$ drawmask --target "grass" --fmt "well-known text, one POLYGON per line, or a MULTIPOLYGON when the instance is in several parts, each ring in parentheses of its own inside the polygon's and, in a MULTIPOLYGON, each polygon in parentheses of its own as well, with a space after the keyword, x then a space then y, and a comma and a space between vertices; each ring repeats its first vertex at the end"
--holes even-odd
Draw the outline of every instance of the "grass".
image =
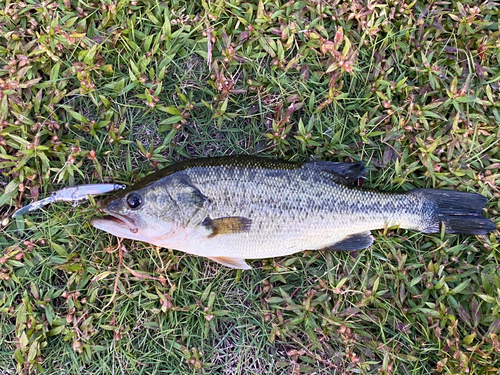
POLYGON ((206 260, 137 242, 119 240, 89 225, 98 203, 94 201, 74 207, 57 203, 31 215, 12 220, 13 210, 69 184, 111 182, 133 183, 156 169, 184 159, 205 156, 252 154, 296 160, 316 159, 366 161, 369 171, 366 185, 389 190, 429 187, 474 191, 489 197, 487 215, 499 224, 500 116, 499 112, 500 58, 498 4, 494 2, 354 1, 168 1, 0 1, 0 249, 0 373, 137 374, 419 374, 446 373, 491 374, 500 372, 500 287, 498 231, 481 237, 427 235, 399 230, 374 233, 376 241, 370 249, 353 253, 304 252, 284 258, 264 260, 253 271, 233 271, 206 260), (120 246, 124 252, 122 264, 118 256, 120 246))

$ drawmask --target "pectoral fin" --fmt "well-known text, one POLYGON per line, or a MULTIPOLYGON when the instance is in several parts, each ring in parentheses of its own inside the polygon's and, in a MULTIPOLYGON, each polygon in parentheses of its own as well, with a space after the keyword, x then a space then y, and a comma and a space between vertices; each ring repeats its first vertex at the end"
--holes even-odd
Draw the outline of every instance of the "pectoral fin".
POLYGON ((373 243, 374 239, 370 232, 369 231, 350 235, 342 240, 327 247, 325 250, 338 251, 351 251, 364 249, 368 247, 373 243))
POLYGON ((214 219, 206 218, 202 223, 207 229, 211 231, 209 237, 213 237, 218 235, 248 232, 251 227, 252 220, 244 217, 238 217, 227 217, 214 219))
POLYGON ((221 257, 208 257, 208 259, 210 259, 216 262, 231 268, 238 269, 251 269, 252 267, 245 262, 244 259, 239 258, 221 257))

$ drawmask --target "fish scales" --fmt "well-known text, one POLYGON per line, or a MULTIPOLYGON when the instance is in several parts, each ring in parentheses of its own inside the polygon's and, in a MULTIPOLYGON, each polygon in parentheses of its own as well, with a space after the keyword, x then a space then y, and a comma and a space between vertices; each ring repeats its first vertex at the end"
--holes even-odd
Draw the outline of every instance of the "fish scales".
POLYGON ((126 190, 117 193, 106 202, 103 209, 109 216, 92 220, 94 226, 121 237, 137 240, 206 257, 234 268, 250 268, 244 260, 288 255, 303 250, 356 250, 368 247, 373 241, 370 230, 398 226, 405 229, 418 230, 428 233, 439 232, 443 229, 449 233, 484 234, 495 230, 495 224, 481 215, 487 199, 479 194, 448 190, 418 189, 407 192, 382 192, 355 187, 351 184, 364 174, 363 163, 340 163, 326 162, 294 163, 267 159, 243 157, 231 158, 226 157, 185 161, 159 171, 126 190))
POLYGON ((406 222, 410 223, 420 218, 418 211, 422 205, 416 198, 410 205, 411 196, 399 194, 387 194, 351 189, 334 183, 326 173, 311 169, 283 170, 278 173, 274 170, 253 169, 246 167, 199 167, 185 171, 193 183, 211 202, 208 215, 214 218, 235 216, 246 217, 252 220, 252 227, 249 232, 233 234, 200 242, 200 238, 196 239, 199 255, 205 251, 204 245, 218 247, 218 255, 244 257, 249 259, 291 254, 304 249, 313 250, 324 248, 351 234, 406 222))

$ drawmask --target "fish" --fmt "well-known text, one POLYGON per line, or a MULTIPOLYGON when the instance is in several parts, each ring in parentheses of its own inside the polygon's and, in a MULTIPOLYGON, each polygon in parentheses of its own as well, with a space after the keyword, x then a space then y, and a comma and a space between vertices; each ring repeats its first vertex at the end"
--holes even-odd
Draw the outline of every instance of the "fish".
POLYGON ((135 184, 110 196, 101 208, 104 216, 92 218, 91 224, 96 228, 117 236, 208 258, 223 265, 237 269, 251 269, 245 260, 270 258, 289 255, 305 250, 348 251, 363 250, 374 242, 371 230, 397 227, 427 233, 439 233, 443 230, 447 233, 477 235, 484 235, 496 229, 496 225, 482 214, 488 198, 473 192, 422 188, 401 192, 376 191, 357 186, 356 181, 365 177, 366 169, 362 162, 348 163, 324 161, 296 162, 246 156, 193 159, 187 160, 157 171, 135 184))
POLYGON ((50 196, 27 205, 14 212, 12 216, 13 218, 24 215, 28 213, 39 209, 44 206, 57 201, 68 201, 76 204, 81 201, 88 199, 89 194, 93 196, 124 189, 126 186, 122 184, 108 183, 104 183, 100 184, 86 184, 67 187, 52 193, 50 196))

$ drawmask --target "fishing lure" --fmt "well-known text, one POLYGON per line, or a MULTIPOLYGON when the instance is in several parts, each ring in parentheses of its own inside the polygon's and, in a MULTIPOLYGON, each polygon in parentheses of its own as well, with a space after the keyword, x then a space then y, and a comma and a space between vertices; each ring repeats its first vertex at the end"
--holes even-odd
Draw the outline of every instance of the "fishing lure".
POLYGON ((29 212, 36 210, 51 203, 59 201, 67 201, 77 203, 80 201, 88 199, 88 195, 99 195, 123 189, 127 186, 120 184, 111 184, 107 183, 105 184, 88 184, 80 185, 64 188, 53 193, 48 197, 30 204, 21 208, 14 213, 12 217, 22 216, 29 212))

